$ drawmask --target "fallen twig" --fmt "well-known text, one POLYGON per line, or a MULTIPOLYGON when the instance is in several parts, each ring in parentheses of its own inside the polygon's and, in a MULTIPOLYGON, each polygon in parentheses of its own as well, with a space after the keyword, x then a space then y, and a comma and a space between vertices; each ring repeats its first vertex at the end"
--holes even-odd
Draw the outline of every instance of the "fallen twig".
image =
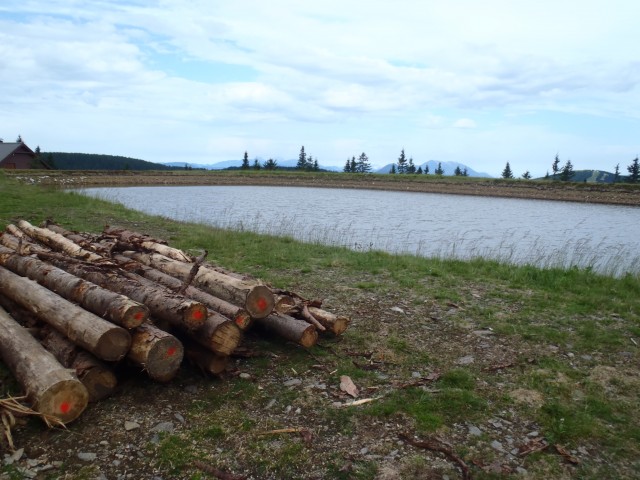
POLYGON ((450 460, 456 463, 461 469, 463 480, 471 480, 471 474, 468 466, 460 457, 455 454, 450 446, 446 445, 443 441, 436 439, 428 439, 425 441, 416 440, 406 433, 400 433, 399 438, 416 447, 442 453, 450 460))

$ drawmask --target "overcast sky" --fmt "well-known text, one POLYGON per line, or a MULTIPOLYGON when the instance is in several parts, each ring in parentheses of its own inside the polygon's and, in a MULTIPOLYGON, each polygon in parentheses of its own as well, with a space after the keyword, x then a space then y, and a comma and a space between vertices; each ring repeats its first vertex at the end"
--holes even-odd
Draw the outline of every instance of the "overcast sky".
POLYGON ((612 171, 618 162, 623 172, 640 151, 640 1, 636 0, 384 0, 188 0, 1 0, 0 5, 0 137, 14 142, 19 133, 30 147, 45 150, 123 155, 156 162, 178 161, 208 163, 241 158, 246 149, 250 158, 296 158, 301 146, 322 165, 344 165, 346 158, 366 152, 375 167, 396 161, 402 148, 418 164, 430 160, 462 162, 475 170, 498 176, 508 160, 515 174, 544 175, 558 153, 562 163, 570 159, 576 169, 592 168, 612 171))

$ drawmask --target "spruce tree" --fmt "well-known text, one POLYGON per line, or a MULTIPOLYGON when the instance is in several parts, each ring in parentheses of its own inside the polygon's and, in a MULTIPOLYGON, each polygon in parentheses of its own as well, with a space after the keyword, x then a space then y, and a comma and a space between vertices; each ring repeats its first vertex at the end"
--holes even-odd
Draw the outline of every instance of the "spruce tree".
POLYGON ((371 168, 367 155, 363 152, 362 153, 358 158, 357 167, 357 172, 360 173, 366 173, 370 172, 371 168))
POLYGON ((620 177, 619 164, 619 162, 615 167, 613 182, 614 183, 620 182, 619 181, 620 177))
POLYGON ((429 165, 427 164, 425 165, 424 174, 427 175, 429 174, 429 165))
POLYGON ((407 173, 411 174, 415 174, 416 170, 416 168, 414 164, 413 159, 414 158, 410 157, 408 162, 407 169, 407 173))
POLYGON ((454 172, 454 175, 457 176, 462 176, 462 171, 459 166, 456 166, 456 168, 454 172))
POLYGON ((506 179, 510 179, 514 178, 509 162, 507 162, 505 167, 501 174, 502 178, 506 179))
POLYGON ((440 176, 444 174, 444 171, 441 165, 441 162, 439 162, 437 167, 434 173, 437 175, 441 175, 440 176))
POLYGON ((241 167, 241 169, 245 170, 250 168, 248 157, 248 153, 249 152, 245 151, 241 167))
POLYGON ((343 172, 346 173, 351 173, 351 166, 350 159, 347 159, 347 160, 343 169, 343 172))
POLYGON ((315 171, 319 171, 319 166, 317 158, 315 159, 314 159, 312 168, 314 172, 315 171))
POLYGON ((398 173, 396 171, 396 167, 395 163, 391 165, 391 170, 390 168, 389 174, 394 174, 398 173))
POLYGON ((309 171, 313 170, 314 162, 313 156, 309 155, 306 162, 306 167, 304 168, 308 171, 309 171))
POLYGON ((632 183, 638 183, 638 182, 640 178, 640 170, 639 159, 637 156, 633 161, 627 168, 629 175, 628 180, 632 183))
POLYGON ((400 156, 398 159, 397 166, 397 173, 399 174, 403 174, 407 172, 407 162, 404 149, 402 149, 400 156))
POLYGON ((253 165, 253 169, 256 170, 260 170, 262 168, 260 163, 257 157, 254 161, 253 165))
POLYGON ((556 177, 560 170, 559 165, 560 163, 559 156, 560 155, 556 154, 554 161, 552 165, 552 170, 554 178, 556 177))
POLYGON ((306 169, 307 165, 307 159, 306 154, 304 148, 304 146, 302 146, 299 154, 299 158, 297 164, 296 163, 296 168, 302 170, 306 169))
POLYGON ((529 171, 527 170, 522 176, 523 179, 527 180, 531 179, 531 176, 529 171))
POLYGON ((351 160, 351 171, 352 173, 356 173, 357 171, 357 164, 355 156, 353 156, 351 160))
POLYGON ((570 160, 567 160, 560 173, 560 180, 563 181, 567 182, 571 180, 575 173, 572 164, 570 160))
POLYGON ((270 158, 265 162, 264 167, 267 170, 275 170, 277 167, 277 161, 271 158, 270 158))
POLYGON ((463 169, 462 176, 467 177, 469 176, 467 168, 466 167, 463 169))
POLYGON ((423 174, 423 170, 421 166, 419 166, 416 172, 416 174, 420 174, 419 175, 423 174))

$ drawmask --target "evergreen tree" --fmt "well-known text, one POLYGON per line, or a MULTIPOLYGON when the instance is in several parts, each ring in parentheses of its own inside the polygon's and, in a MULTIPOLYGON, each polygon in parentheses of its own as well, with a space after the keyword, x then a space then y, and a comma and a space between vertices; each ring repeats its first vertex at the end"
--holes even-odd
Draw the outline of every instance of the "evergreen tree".
POLYGON ((343 169, 343 172, 346 173, 351 173, 351 166, 350 159, 347 159, 347 160, 343 169))
POLYGON ((270 158, 265 162, 264 167, 267 170, 275 170, 277 167, 277 161, 276 161, 271 158, 270 158))
POLYGON ((434 173, 437 175, 441 175, 440 176, 444 174, 444 171, 441 165, 441 162, 439 162, 437 167, 434 173))
POLYGON ((306 154, 304 148, 304 146, 302 146, 300 152, 298 161, 296 165, 296 168, 302 170, 306 169, 307 165, 307 159, 306 154))
POLYGON ((396 171, 396 165, 394 164, 393 163, 389 172, 390 174, 394 174, 398 173, 396 171))
POLYGON ((502 178, 506 179, 510 179, 514 178, 509 162, 507 162, 505 167, 501 174, 502 178))
POLYGON ((319 166, 317 158, 315 158, 313 164, 313 168, 312 166, 313 171, 319 171, 319 166))
POLYGON ((416 168, 414 164, 413 159, 414 158, 410 157, 408 162, 407 169, 407 173, 411 174, 415 174, 416 172, 416 168))
POLYGON ((248 153, 249 152, 245 151, 241 167, 242 170, 246 170, 250 168, 248 157, 248 153))
POLYGON ((356 173, 357 171, 357 165, 356 158, 354 155, 351 160, 351 171, 352 173, 356 173))
POLYGON ((522 176, 523 179, 527 180, 531 179, 531 176, 529 171, 527 170, 522 176))
POLYGON ((575 173, 572 164, 570 160, 567 160, 560 173, 560 180, 563 181, 567 182, 571 180, 575 173))
POLYGON ((16 140, 17 143, 23 143, 23 141, 21 135, 19 134, 16 140))
POLYGON ((627 168, 628 172, 629 172, 629 176, 628 178, 630 183, 638 183, 638 182, 640 178, 640 170, 639 159, 637 156, 633 161, 627 168))
POLYGON ((314 160, 312 156, 310 155, 309 155, 306 162, 306 167, 304 168, 308 171, 309 171, 313 170, 314 160))
POLYGON ((398 159, 397 166, 397 173, 399 174, 403 174, 407 172, 407 162, 404 149, 402 149, 400 156, 398 159))
POLYGON ((429 174, 429 168, 428 164, 425 165, 424 174, 427 175, 429 174))
POLYGON ((36 156, 40 156, 41 152, 41 150, 39 146, 40 145, 38 145, 35 150, 35 152, 36 156))
POLYGON ((256 170, 260 170, 262 168, 260 163, 258 159, 259 158, 255 158, 253 165, 253 169, 256 170))
POLYGON ((456 166, 456 168, 454 172, 454 175, 457 176, 462 176, 462 171, 459 166, 456 166))
POLYGON ((548 180, 550 177, 549 172, 547 171, 545 176, 544 178, 548 180))
POLYGON ((619 164, 619 162, 615 167, 613 182, 614 183, 620 182, 619 181, 620 177, 619 164))
POLYGON ((556 154, 554 161, 552 165, 552 170, 554 178, 556 177, 560 170, 559 165, 560 163, 559 156, 560 155, 556 154))
POLYGON ((360 173, 367 173, 371 171, 371 166, 368 159, 367 155, 363 152, 362 153, 359 157, 357 163, 357 172, 360 173))
POLYGON ((468 171, 466 167, 463 169, 462 176, 466 177, 470 176, 468 174, 468 171))
POLYGON ((55 161, 52 153, 50 151, 47 155, 47 162, 46 162, 51 168, 52 169, 56 169, 55 161))
POLYGON ((419 166, 416 172, 416 174, 420 174, 419 175, 423 174, 423 170, 421 166, 419 166))

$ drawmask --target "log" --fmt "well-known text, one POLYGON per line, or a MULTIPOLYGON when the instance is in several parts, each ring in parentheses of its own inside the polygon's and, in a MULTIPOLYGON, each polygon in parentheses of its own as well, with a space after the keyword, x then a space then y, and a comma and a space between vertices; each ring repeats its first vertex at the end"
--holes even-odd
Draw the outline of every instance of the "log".
POLYGON ((188 336, 204 347, 212 351, 222 355, 229 355, 239 345, 242 338, 242 333, 235 323, 215 312, 210 313, 203 326, 198 330, 192 333, 188 332, 188 336))
POLYGON ((146 250, 155 252, 175 260, 187 263, 192 263, 193 259, 181 250, 166 245, 166 243, 139 233, 123 229, 112 227, 106 227, 103 231, 104 234, 113 236, 123 241, 140 247, 146 250))
POLYGON ((78 245, 61 235, 47 229, 36 227, 23 219, 18 222, 18 227, 29 236, 37 240, 55 250, 61 251, 72 257, 86 260, 92 262, 103 262, 108 261, 103 257, 94 253, 84 249, 78 245))
POLYGON ((299 344, 307 348, 311 347, 316 344, 318 336, 316 327, 304 321, 282 314, 272 314, 265 318, 256 320, 256 323, 262 326, 268 331, 272 332, 285 339, 299 344))
POLYGON ((28 255, 40 252, 48 252, 51 250, 31 242, 31 240, 27 240, 26 236, 19 237, 7 232, 0 234, 0 244, 21 254, 22 255, 28 255))
POLYGON ((109 361, 116 361, 124 357, 130 346, 131 338, 127 330, 113 324, 79 307, 31 280, 13 273, 0 266, 0 292, 16 302, 60 332, 76 344, 89 351, 101 359, 109 361))
POLYGON ((89 402, 96 402, 105 398, 113 394, 117 385, 117 379, 113 371, 103 362, 90 353, 80 349, 54 329, 47 329, 41 341, 44 347, 55 356, 58 361, 65 367, 73 369, 77 377, 87 390, 89 402))
POLYGON ((72 302, 79 304, 85 309, 110 321, 129 329, 138 326, 148 319, 150 310, 144 305, 134 301, 127 297, 110 291, 53 266, 33 257, 24 257, 5 247, 0 247, 0 265, 20 275, 36 281, 50 290, 72 302))
POLYGON ((72 375, 69 370, 65 368, 35 339, 8 314, 4 309, 0 308, 0 354, 3 361, 12 372, 18 382, 23 388, 35 411, 46 415, 55 417, 63 423, 68 423, 78 418, 85 409, 88 402, 88 394, 86 389, 79 380, 72 375))
POLYGON ((342 334, 347 329, 350 322, 350 318, 345 316, 340 316, 319 308, 310 306, 307 307, 310 314, 329 331, 336 335, 342 334))
MULTIPOLYGON (((247 330, 250 326, 252 322, 252 318, 246 310, 216 297, 196 287, 190 286, 182 291, 185 296, 202 303, 210 310, 214 311, 230 319, 242 330, 247 330)), ((180 290, 183 286, 183 282, 178 279, 151 267, 142 264, 122 255, 114 255, 113 259, 119 263, 123 268, 132 270, 149 280, 160 284, 175 291, 180 290)))
POLYGON ((156 284, 150 285, 143 278, 127 272, 119 272, 115 270, 105 271, 90 265, 72 262, 58 255, 40 253, 38 258, 43 258, 54 265, 68 272, 98 285, 104 288, 128 297, 147 306, 152 316, 157 317, 168 322, 173 325, 188 330, 194 330, 199 328, 203 325, 208 313, 204 305, 181 295, 177 295, 156 284))
POLYGON ((95 238, 91 239, 87 236, 74 232, 65 229, 61 226, 54 223, 47 222, 45 228, 61 235, 85 249, 107 258, 111 257, 112 251, 114 244, 107 245, 93 241, 95 238))
POLYGON ((289 314, 294 311, 300 311, 301 307, 292 296, 288 295, 276 295, 275 298, 274 310, 278 313, 285 314, 289 314))
POLYGON ((200 368, 205 372, 214 375, 218 375, 224 371, 229 361, 229 356, 225 355, 220 355, 207 349, 192 341, 183 341, 185 349, 185 357, 194 365, 200 368))
POLYGON ((167 382, 174 378, 178 371, 184 355, 184 349, 182 344, 177 338, 147 322, 136 328, 132 333, 132 343, 131 348, 127 355, 127 359, 144 370, 151 379, 160 382, 167 382))
MULTIPOLYGON (((194 286, 204 290, 214 296, 242 307, 255 319, 264 318, 272 312, 274 304, 274 297, 269 288, 255 281, 251 282, 230 277, 202 266, 198 271, 193 281, 194 286)), ((191 265, 179 262, 158 254, 148 254, 137 252, 124 252, 124 255, 184 281, 188 278, 191 271, 191 265)))

